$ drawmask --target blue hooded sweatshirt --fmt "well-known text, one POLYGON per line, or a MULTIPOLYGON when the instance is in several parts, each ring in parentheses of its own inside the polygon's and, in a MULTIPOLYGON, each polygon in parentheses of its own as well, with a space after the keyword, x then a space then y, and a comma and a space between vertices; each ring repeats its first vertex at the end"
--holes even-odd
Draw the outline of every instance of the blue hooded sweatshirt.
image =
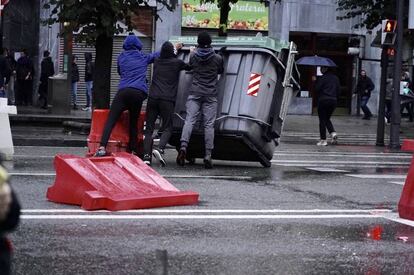
POLYGON ((160 53, 156 52, 149 54, 145 54, 141 52, 142 44, 139 38, 134 35, 129 35, 125 40, 123 46, 124 51, 119 55, 118 60, 118 72, 121 78, 119 84, 119 90, 127 88, 131 88, 140 90, 148 94, 148 86, 146 76, 147 68, 148 64, 153 63, 155 58, 159 57, 160 53))

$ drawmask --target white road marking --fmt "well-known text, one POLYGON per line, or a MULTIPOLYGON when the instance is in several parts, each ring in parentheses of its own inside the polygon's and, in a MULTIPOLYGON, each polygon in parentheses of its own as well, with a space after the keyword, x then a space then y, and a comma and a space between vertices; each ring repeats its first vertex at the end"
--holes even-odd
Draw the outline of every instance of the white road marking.
POLYGON ((414 221, 409 220, 400 218, 398 213, 387 213, 381 214, 381 213, 377 215, 388 220, 402 224, 407 225, 413 227, 414 227, 414 221))
POLYGON ((349 154, 341 153, 333 154, 330 152, 326 152, 314 153, 316 152, 308 153, 297 153, 294 152, 290 153, 274 153, 274 156, 278 157, 279 156, 284 156, 305 157, 345 157, 366 158, 385 158, 406 159, 410 159, 410 160, 414 157, 411 155, 405 155, 399 154, 399 155, 377 154, 349 154))
POLYGON ((346 174, 346 176, 358 178, 367 179, 406 179, 407 175, 403 175, 395 174, 394 175, 390 174, 346 174))
MULTIPOLYGON (((238 176, 218 175, 168 175, 160 175, 166 178, 178 178, 187 179, 185 178, 194 179, 203 179, 201 178, 210 179, 218 179, 239 180, 251 180, 254 178, 250 176, 238 176)), ((55 173, 46 173, 26 172, 10 172, 9 175, 12 176, 54 176, 57 174, 55 173)))
POLYGON ((349 173, 350 171, 338 169, 333 168, 321 167, 316 167, 312 168, 308 167, 305 169, 321 172, 332 172, 345 173, 349 173))
POLYGON ((347 161, 333 160, 273 160, 270 162, 275 163, 280 163, 282 164, 287 163, 308 164, 316 164, 314 163, 321 164, 360 164, 365 165, 369 164, 373 165, 380 164, 386 165, 384 164, 391 165, 407 165, 410 163, 406 162, 389 162, 369 161, 355 161, 351 160, 347 161))
MULTIPOLYGON (((128 210, 116 211, 116 213, 194 213, 192 214, 199 213, 263 213, 314 213, 312 214, 321 213, 388 213, 392 211, 388 209, 296 209, 298 210, 292 209, 135 209, 133 210, 128 210)), ((90 213, 114 213, 114 212, 106 210, 89 211, 81 209, 23 209, 21 213, 90 213)))
POLYGON ((391 183, 399 185, 403 185, 404 187, 405 183, 406 182, 401 182, 392 181, 388 182, 391 183))
POLYGON ((342 168, 340 167, 348 168, 352 167, 353 168, 406 168, 410 166, 409 164, 391 165, 364 165, 358 164, 354 165, 350 164, 325 164, 321 163, 311 164, 306 163, 300 164, 288 164, 278 163, 274 163, 272 164, 276 166, 289 167, 299 167, 303 168, 312 167, 317 167, 323 164, 326 167, 333 167, 342 168))
POLYGON ((356 218, 354 219, 382 218, 381 216, 368 214, 335 214, 313 215, 106 215, 102 214, 90 215, 28 215, 25 214, 21 215, 21 219, 40 220, 46 220, 44 219, 53 220, 86 220, 84 219, 93 220, 117 220, 121 219, 126 220, 163 219, 171 220, 184 219, 192 219, 190 220, 199 219, 351 219, 356 218))

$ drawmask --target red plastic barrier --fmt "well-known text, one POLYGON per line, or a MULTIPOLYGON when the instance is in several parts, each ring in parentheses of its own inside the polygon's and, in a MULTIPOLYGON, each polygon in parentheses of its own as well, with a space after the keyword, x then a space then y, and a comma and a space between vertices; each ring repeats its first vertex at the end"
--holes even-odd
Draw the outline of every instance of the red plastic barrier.
MULTIPOLYGON (((116 124, 111 133, 111 135, 107 145, 106 150, 108 154, 119 152, 127 152, 128 145, 129 141, 129 116, 128 111, 125 111, 118 120, 116 124)), ((92 120, 90 133, 87 140, 88 144, 88 151, 87 156, 92 156, 97 150, 99 148, 103 130, 109 114, 109 109, 95 109, 92 115, 92 120)), ((140 156, 143 152, 143 142, 144 136, 143 131, 146 114, 145 112, 141 112, 139 119, 137 123, 138 132, 137 141, 137 152, 140 156)))
POLYGON ((404 139, 403 141, 402 148, 401 146, 402 151, 405 151, 414 152, 414 139, 404 139))
POLYGON ((414 157, 413 157, 409 170, 403 189, 398 206, 398 210, 399 214, 400 217, 405 219, 414 220, 414 157))
POLYGON ((194 192, 184 192, 180 191, 139 158, 131 154, 122 152, 120 153, 115 153, 111 156, 99 158, 92 157, 86 158, 69 155, 56 155, 54 162, 56 173, 56 177, 54 185, 47 190, 47 199, 53 202, 78 205, 87 210, 107 209, 112 211, 134 209, 197 204, 198 200, 199 194, 194 192))

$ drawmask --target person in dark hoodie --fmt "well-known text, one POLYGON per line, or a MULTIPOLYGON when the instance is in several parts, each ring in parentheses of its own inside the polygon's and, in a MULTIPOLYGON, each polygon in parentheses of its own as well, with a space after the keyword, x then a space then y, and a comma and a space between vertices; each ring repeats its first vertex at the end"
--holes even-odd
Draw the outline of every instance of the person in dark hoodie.
POLYGON ((191 67, 182 60, 178 59, 175 52, 181 48, 183 44, 177 44, 174 48, 174 45, 167 41, 162 45, 160 57, 154 61, 154 68, 152 81, 149 93, 149 98, 147 103, 146 116, 146 123, 144 145, 144 162, 150 165, 151 163, 151 153, 163 166, 167 165, 164 158, 164 150, 172 134, 172 117, 177 93, 179 74, 181 70, 190 70, 191 67), (162 132, 158 147, 151 150, 152 144, 152 137, 156 120, 160 116, 162 121, 162 125, 159 131, 162 132))
POLYGON ((125 40, 123 46, 124 51, 118 56, 118 72, 120 76, 119 89, 112 103, 107 121, 106 121, 99 148, 95 154, 96 157, 106 156, 106 146, 113 128, 124 110, 128 110, 130 123, 129 128, 129 150, 136 155, 137 149, 137 125, 143 101, 147 98, 148 86, 146 76, 147 68, 149 64, 153 63, 155 58, 159 57, 160 53, 156 52, 149 54, 142 53, 142 44, 138 37, 133 34, 129 34, 125 40))
POLYGON ((8 175, 6 171, 2 166, 0 161, 0 274, 6 275, 11 274, 11 269, 12 247, 10 240, 7 238, 7 234, 11 231, 15 229, 18 225, 20 217, 20 210, 21 208, 19 202, 8 181, 8 175))
POLYGON ((361 98, 361 109, 363 110, 364 114, 363 118, 361 119, 367 120, 371 120, 369 119, 373 116, 370 110, 367 105, 372 92, 375 88, 375 86, 371 79, 366 75, 366 71, 365 70, 361 70, 360 74, 360 78, 357 85, 356 93, 358 93, 361 98))
POLYGON ((326 128, 330 134, 331 142, 332 144, 336 144, 338 136, 330 119, 337 105, 337 100, 340 94, 340 83, 339 79, 336 75, 332 73, 328 67, 322 67, 321 71, 323 75, 318 79, 316 83, 315 90, 318 95, 318 113, 319 119, 320 141, 316 144, 319 146, 324 146, 328 145, 326 138, 326 128))
POLYGON ((79 70, 77 63, 77 57, 78 56, 74 55, 72 57, 71 74, 71 84, 72 96, 73 110, 78 110, 77 101, 77 96, 78 82, 80 81, 80 77, 79 70))
POLYGON ((197 42, 198 44, 197 48, 190 58, 189 64, 193 71, 193 78, 186 104, 186 117, 181 137, 181 146, 176 161, 179 166, 184 166, 185 162, 187 149, 193 128, 197 120, 198 115, 201 111, 203 118, 204 127, 205 149, 204 165, 206 169, 212 169, 212 152, 214 148, 214 126, 217 110, 217 99, 218 93, 217 89, 218 75, 223 73, 224 69, 223 64, 223 59, 220 55, 216 54, 211 46, 212 40, 210 36, 207 32, 201 32, 198 36, 197 42))
POLYGON ((38 89, 39 95, 39 101, 43 101, 43 103, 41 107, 43 109, 47 109, 48 103, 48 83, 49 77, 54 75, 55 71, 54 70, 54 64, 50 56, 50 52, 48 51, 44 51, 43 56, 44 57, 41 63, 41 72, 39 90, 38 89))
POLYGON ((16 101, 16 105, 23 105, 27 106, 32 104, 33 79, 35 73, 33 63, 28 55, 27 50, 22 50, 21 56, 17 62, 16 72, 17 86, 16 101))
POLYGON ((93 60, 92 53, 85 53, 84 55, 86 64, 85 65, 85 75, 84 79, 86 88, 86 95, 87 101, 86 106, 81 110, 86 111, 91 111, 92 104, 92 100, 93 80, 94 64, 93 60))

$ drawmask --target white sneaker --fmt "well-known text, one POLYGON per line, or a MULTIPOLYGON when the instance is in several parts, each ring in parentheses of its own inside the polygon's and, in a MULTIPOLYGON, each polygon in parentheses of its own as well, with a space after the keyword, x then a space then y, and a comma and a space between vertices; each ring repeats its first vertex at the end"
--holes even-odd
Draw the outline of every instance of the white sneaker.
POLYGON ((320 146, 327 146, 328 144, 326 140, 321 140, 315 145, 320 146))
POLYGON ((91 112, 91 107, 86 107, 82 108, 82 111, 86 111, 91 112))
POLYGON ((332 132, 330 135, 331 140, 331 144, 336 145, 338 142, 338 136, 336 132, 332 132))
POLYGON ((164 158, 164 151, 159 149, 154 149, 152 152, 153 155, 155 159, 157 159, 160 163, 162 167, 165 167, 166 166, 166 162, 164 158))

